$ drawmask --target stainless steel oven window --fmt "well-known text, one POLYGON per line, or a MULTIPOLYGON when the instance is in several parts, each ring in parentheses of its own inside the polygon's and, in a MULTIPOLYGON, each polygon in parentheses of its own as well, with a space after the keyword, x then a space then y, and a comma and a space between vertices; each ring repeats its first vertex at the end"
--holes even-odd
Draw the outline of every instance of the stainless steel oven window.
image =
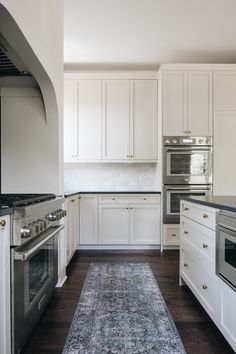
POLYGON ((168 177, 175 176, 208 176, 210 173, 210 155, 209 151, 175 151, 174 148, 172 152, 167 150, 166 161, 167 161, 166 166, 166 174, 168 177))
POLYGON ((200 191, 201 190, 195 191, 171 191, 171 190, 166 192, 167 194, 167 206, 166 204, 167 214, 170 215, 178 215, 180 212, 180 200, 182 197, 199 196, 204 196, 208 193, 207 192, 206 190, 200 191))
POLYGON ((24 290, 25 294, 24 298, 25 306, 25 313, 29 310, 31 305, 37 297, 40 292, 42 292, 53 279, 54 275, 54 247, 55 239, 53 238, 46 243, 33 255, 24 263, 24 290))

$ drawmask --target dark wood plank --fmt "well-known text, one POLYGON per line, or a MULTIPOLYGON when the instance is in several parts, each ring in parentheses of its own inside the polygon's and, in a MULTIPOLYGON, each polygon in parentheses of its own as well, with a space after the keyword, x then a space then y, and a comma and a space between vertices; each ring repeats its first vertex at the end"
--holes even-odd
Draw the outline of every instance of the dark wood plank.
POLYGON ((233 354, 234 352, 191 292, 187 287, 178 287, 179 260, 177 251, 166 251, 162 254, 158 251, 113 252, 89 251, 76 252, 67 270, 68 278, 63 288, 56 289, 53 297, 49 305, 42 318, 35 329, 24 350, 24 354, 61 354, 66 339, 73 315, 77 305, 83 284, 90 262, 111 261, 126 261, 149 262, 170 312, 175 322, 188 354, 233 354))

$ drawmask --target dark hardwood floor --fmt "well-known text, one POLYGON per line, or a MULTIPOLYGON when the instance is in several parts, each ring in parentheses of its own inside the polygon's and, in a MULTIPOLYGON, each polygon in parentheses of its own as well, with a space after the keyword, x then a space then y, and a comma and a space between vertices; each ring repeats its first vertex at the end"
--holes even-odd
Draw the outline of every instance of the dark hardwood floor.
POLYGON ((67 269, 68 278, 63 287, 55 290, 55 293, 47 309, 32 335, 29 341, 25 347, 24 354, 61 354, 75 309, 78 301, 83 284, 90 262, 109 261, 128 261, 149 262, 168 307, 173 318, 188 354, 233 354, 234 352, 188 288, 188 287, 178 287, 178 277, 179 263, 177 251, 166 251, 162 254, 158 251, 118 252, 106 252, 96 251, 91 252, 84 251, 76 253, 67 269))

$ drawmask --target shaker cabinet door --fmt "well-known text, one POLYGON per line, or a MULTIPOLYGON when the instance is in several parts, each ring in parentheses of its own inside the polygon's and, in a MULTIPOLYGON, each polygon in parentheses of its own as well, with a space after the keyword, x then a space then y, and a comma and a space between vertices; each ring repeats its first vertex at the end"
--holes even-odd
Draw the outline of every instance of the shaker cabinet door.
POLYGON ((131 158, 135 160, 157 160, 157 138, 158 134, 157 123, 157 80, 131 80, 130 83, 130 152, 131 158))
POLYGON ((190 135, 195 136, 212 136, 212 71, 189 71, 188 74, 188 130, 190 135))
POLYGON ((76 158, 78 153, 77 148, 77 113, 76 115, 77 109, 77 93, 76 82, 73 80, 65 80, 64 85, 64 160, 72 160, 76 158))
POLYGON ((82 195, 80 199, 80 244, 82 245, 97 244, 98 241, 97 238, 98 219, 97 214, 98 213, 97 206, 97 195, 82 195))
POLYGON ((112 160, 121 159, 125 160, 129 158, 129 80, 103 80, 102 95, 103 95, 102 116, 102 128, 103 133, 102 154, 102 158, 108 160, 112 160))
POLYGON ((163 135, 166 136, 170 135, 175 136, 179 136, 188 134, 187 129, 187 71, 164 71, 163 74, 163 135))

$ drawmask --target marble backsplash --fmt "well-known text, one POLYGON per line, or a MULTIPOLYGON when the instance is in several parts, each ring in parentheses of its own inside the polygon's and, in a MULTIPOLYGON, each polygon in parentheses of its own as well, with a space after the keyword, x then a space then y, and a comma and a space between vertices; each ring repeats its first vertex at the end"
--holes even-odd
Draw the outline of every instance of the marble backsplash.
POLYGON ((81 163, 77 164, 66 164, 64 170, 64 189, 66 192, 77 191, 120 191, 131 191, 160 190, 161 188, 160 167, 155 163, 81 163))

